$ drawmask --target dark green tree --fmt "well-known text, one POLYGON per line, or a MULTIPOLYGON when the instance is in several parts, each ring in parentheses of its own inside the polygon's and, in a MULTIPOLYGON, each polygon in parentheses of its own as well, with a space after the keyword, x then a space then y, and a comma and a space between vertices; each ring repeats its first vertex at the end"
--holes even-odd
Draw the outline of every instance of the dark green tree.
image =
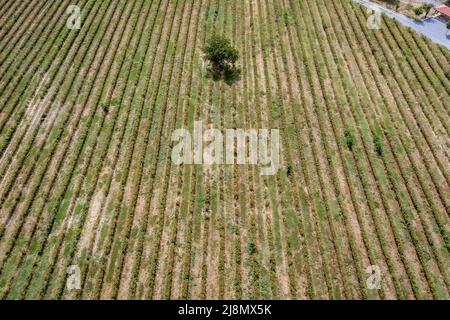
POLYGON ((204 48, 205 59, 209 62, 211 67, 209 71, 210 71, 214 79, 224 79, 227 83, 231 83, 237 80, 240 74, 240 69, 236 67, 236 63, 239 58, 239 51, 232 47, 230 40, 225 37, 215 34, 209 39, 208 39, 204 48))
POLYGON ((231 46, 230 40, 222 36, 217 35, 213 35, 207 42, 204 50, 206 59, 216 68, 223 68, 227 65, 234 65, 237 61, 239 57, 239 54, 237 50, 231 46))
POLYGON ((418 7, 414 9, 414 11, 415 15, 419 17, 420 16, 424 13, 424 11, 423 7, 418 7))
POLYGON ((355 142, 355 137, 352 131, 348 130, 345 130, 344 133, 345 142, 349 150, 352 150, 355 142))

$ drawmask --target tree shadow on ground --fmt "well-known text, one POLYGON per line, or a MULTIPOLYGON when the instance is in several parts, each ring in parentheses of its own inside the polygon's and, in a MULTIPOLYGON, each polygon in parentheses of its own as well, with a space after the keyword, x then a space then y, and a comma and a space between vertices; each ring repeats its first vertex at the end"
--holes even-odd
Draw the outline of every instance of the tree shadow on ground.
POLYGON ((211 66, 207 68, 207 78, 211 78, 214 81, 223 81, 228 85, 230 86, 241 79, 241 69, 238 67, 234 66, 224 65, 225 66, 217 67, 211 67, 211 66))

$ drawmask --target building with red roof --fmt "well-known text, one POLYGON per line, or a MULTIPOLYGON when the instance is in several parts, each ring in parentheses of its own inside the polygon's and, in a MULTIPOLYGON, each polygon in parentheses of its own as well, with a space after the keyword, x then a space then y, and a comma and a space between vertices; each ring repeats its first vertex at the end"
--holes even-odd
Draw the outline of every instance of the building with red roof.
POLYGON ((436 11, 445 16, 448 18, 450 18, 450 7, 444 4, 440 5, 439 5, 434 8, 436 11))

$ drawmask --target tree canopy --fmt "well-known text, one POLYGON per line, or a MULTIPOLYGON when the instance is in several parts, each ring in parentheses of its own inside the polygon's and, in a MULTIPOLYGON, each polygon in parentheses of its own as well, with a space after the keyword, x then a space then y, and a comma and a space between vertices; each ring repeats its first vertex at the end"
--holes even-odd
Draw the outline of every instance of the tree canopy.
POLYGON ((224 79, 229 85, 240 79, 240 68, 236 66, 236 63, 239 58, 239 51, 232 47, 230 40, 223 36, 214 34, 207 42, 204 48, 205 58, 211 65, 208 71, 212 78, 216 80, 224 79))
POLYGON ((228 64, 234 65, 239 58, 239 54, 237 50, 231 46, 229 39, 219 35, 213 35, 207 42, 204 50, 207 60, 211 62, 215 67, 222 67, 228 64))

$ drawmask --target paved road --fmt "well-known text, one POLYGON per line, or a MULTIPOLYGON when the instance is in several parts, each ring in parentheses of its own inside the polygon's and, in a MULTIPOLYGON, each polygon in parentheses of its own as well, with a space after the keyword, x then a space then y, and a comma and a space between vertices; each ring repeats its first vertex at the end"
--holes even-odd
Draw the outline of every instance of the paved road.
POLYGON ((367 0, 352 0, 356 3, 363 5, 368 8, 383 13, 389 17, 398 21, 405 26, 410 27, 419 33, 427 37, 434 42, 438 43, 450 49, 450 31, 448 36, 445 22, 441 21, 440 19, 434 18, 428 18, 423 21, 419 22, 384 7, 375 3, 373 3, 367 0))

